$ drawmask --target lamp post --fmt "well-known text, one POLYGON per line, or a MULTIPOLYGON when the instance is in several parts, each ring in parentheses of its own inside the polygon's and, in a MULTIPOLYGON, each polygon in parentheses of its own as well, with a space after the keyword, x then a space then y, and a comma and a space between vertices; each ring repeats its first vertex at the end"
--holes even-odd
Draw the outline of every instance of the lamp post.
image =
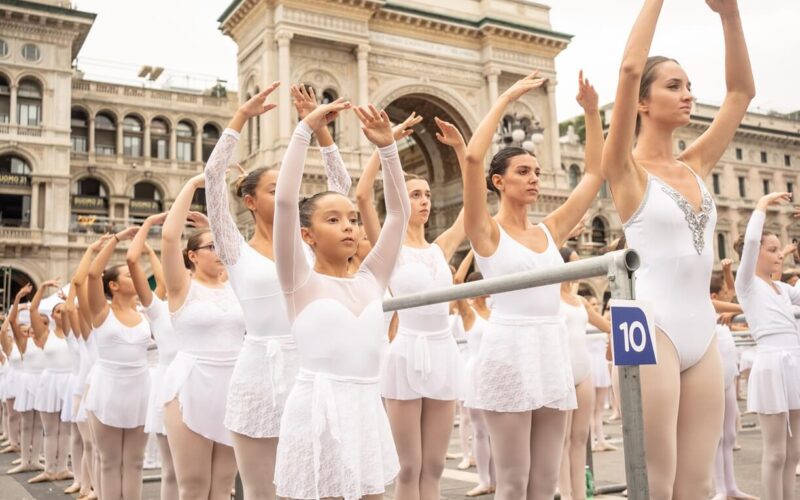
POLYGON ((527 151, 535 154, 538 145, 544 142, 544 129, 538 121, 533 121, 529 118, 525 117, 520 119, 516 113, 512 116, 505 116, 493 138, 494 148, 494 152, 507 147, 521 147, 527 151))

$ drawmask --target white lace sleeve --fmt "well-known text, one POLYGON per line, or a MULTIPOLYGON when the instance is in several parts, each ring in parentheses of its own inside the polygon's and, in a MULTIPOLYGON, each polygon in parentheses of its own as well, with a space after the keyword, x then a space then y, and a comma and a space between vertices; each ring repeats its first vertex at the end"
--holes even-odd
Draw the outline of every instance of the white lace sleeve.
POLYGON ((336 143, 331 145, 320 149, 328 181, 328 189, 347 196, 350 190, 352 184, 352 180, 343 161, 336 143))
POLYGON ((228 186, 226 180, 226 172, 234 150, 240 136, 235 130, 226 129, 213 149, 205 169, 205 183, 207 210, 216 250, 223 263, 228 266, 235 265, 238 260, 244 240, 231 214, 228 195, 228 186))

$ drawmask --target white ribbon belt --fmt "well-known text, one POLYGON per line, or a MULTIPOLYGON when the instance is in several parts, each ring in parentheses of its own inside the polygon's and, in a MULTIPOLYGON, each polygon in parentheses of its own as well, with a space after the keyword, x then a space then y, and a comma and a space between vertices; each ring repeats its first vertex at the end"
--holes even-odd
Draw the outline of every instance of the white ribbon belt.
POLYGON ((245 342, 265 347, 267 356, 269 363, 269 376, 272 387, 271 394, 273 408, 277 405, 276 395, 284 393, 287 389, 287 384, 284 375, 284 356, 283 351, 296 349, 296 344, 292 335, 258 337, 246 335, 245 342))
POLYGON ((148 368, 147 360, 132 362, 120 362, 99 358, 96 361, 96 366, 111 375, 124 376, 136 376, 147 372, 148 368))
POLYGON ((416 330, 406 329, 401 326, 398 332, 399 335, 405 336, 413 338, 413 364, 414 370, 421 373, 423 380, 426 380, 432 369, 432 363, 429 342, 438 340, 451 339, 455 341, 449 328, 441 331, 429 333, 416 330))

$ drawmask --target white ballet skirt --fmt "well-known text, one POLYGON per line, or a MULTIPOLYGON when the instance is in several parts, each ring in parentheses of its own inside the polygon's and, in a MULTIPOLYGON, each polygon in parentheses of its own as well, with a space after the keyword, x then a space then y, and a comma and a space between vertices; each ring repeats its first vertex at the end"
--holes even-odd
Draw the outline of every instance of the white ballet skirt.
POLYGON ((92 369, 87 383, 89 387, 84 399, 85 410, 92 413, 103 425, 119 428, 128 429, 144 426, 147 412, 147 404, 150 388, 150 377, 147 362, 147 348, 150 337, 150 326, 144 317, 133 327, 126 326, 117 319, 113 311, 109 309, 108 315, 102 324, 90 334, 96 341, 98 357, 92 369))
POLYGON ((231 434, 224 425, 228 387, 242 344, 245 328, 242 310, 228 282, 220 288, 206 287, 193 279, 183 306, 172 314, 173 328, 178 338, 179 350, 164 374, 160 397, 161 404, 166 405, 177 398, 180 405, 183 423, 192 431, 205 438, 224 445, 232 446, 231 434))
POLYGON ((587 342, 587 347, 589 352, 590 366, 593 383, 596 388, 606 388, 611 387, 612 383, 609 367, 609 362, 606 358, 606 354, 609 340, 606 333, 589 335, 587 342))
POLYGON ((734 381, 739 372, 737 351, 734 339, 730 328, 726 325, 717 324, 716 328, 718 349, 720 353, 722 362, 724 383, 726 388, 734 381))
POLYGON ((164 407, 160 400, 160 389, 163 385, 164 374, 175 357, 178 349, 178 339, 173 330, 167 302, 160 299, 153 293, 150 306, 144 309, 143 313, 150 323, 150 329, 157 346, 157 364, 150 369, 151 381, 151 387, 148 402, 148 406, 145 424, 145 432, 166 435, 163 419, 164 407))
POLYGON ((36 346, 32 338, 28 338, 25 352, 23 355, 22 369, 19 375, 18 382, 18 388, 14 405, 14 409, 19 412, 31 411, 35 409, 35 402, 40 378, 45 366, 45 358, 43 350, 36 346))
POLYGON ((3 380, 3 401, 15 399, 19 389, 20 383, 20 375, 22 371, 22 359, 15 342, 12 342, 12 351, 6 362, 7 368, 3 380))
POLYGON ((79 387, 80 381, 81 350, 79 342, 76 338, 75 334, 69 334, 66 339, 71 359, 71 371, 63 401, 60 418, 62 422, 74 422, 75 414, 77 410, 75 406, 75 396, 77 391, 82 391, 82 387, 79 387))
POLYGON ((463 399, 465 407, 469 407, 467 401, 474 401, 475 388, 477 384, 477 372, 476 367, 478 359, 478 355, 483 336, 487 323, 488 322, 476 312, 474 314, 475 318, 472 328, 466 333, 467 347, 466 351, 468 355, 466 363, 464 365, 464 384, 463 399))
POLYGON ((574 380, 576 385, 581 383, 588 379, 591 375, 591 362, 588 350, 586 329, 588 322, 588 314, 582 303, 576 306, 565 302, 561 300, 559 308, 559 313, 565 322, 568 335, 568 340, 570 359, 574 380))
POLYGON ((752 369, 756 356, 756 347, 745 347, 739 349, 739 369, 740 373, 748 370, 752 369))
POLYGON ((56 412, 60 413, 69 390, 69 385, 72 372, 72 356, 66 338, 61 338, 51 331, 47 338, 43 349, 45 356, 46 367, 41 374, 34 404, 34 409, 40 412, 52 413, 56 412))
POLYGON ((781 334, 762 337, 756 349, 756 354, 748 381, 747 404, 748 411, 764 414, 777 414, 800 409, 800 345, 795 334, 781 334))
POLYGON ((78 408, 74 409, 75 414, 74 419, 75 422, 86 422, 88 418, 85 405, 86 395, 90 378, 98 356, 96 338, 93 334, 91 334, 87 340, 79 339, 79 346, 81 353, 81 360, 78 384, 76 388, 76 395, 80 397, 80 401, 78 408))
MULTIPOLYGON (((381 379, 381 393, 384 398, 398 400, 409 400, 423 398, 442 400, 462 399, 463 363, 450 323, 447 302, 398 311, 399 323, 397 334, 391 343, 382 368, 381 379)), ((445 288, 452 285, 452 276, 443 252, 436 243, 424 248, 416 248, 404 246, 390 282, 392 293, 399 296, 440 288, 445 288)))

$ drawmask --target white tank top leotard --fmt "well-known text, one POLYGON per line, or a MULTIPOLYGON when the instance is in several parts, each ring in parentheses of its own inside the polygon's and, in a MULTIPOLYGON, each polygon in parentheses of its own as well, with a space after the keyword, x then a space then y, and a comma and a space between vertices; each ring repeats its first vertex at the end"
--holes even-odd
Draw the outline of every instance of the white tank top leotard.
POLYGON ((570 352, 570 358, 575 384, 578 385, 591 375, 591 362, 588 350, 586 330, 588 322, 588 314, 583 304, 575 305, 570 304, 562 300, 560 304, 560 313, 566 322, 570 352))
POLYGON ((717 217, 715 205, 701 178, 692 171, 702 194, 699 213, 683 195, 657 177, 649 173, 644 198, 634 214, 623 226, 628 246, 638 252, 641 258, 641 266, 636 274, 635 287, 637 299, 652 302, 656 326, 661 329, 674 345, 680 362, 680 369, 684 370, 694 365, 703 357, 715 335, 715 312, 708 293, 708 287, 713 265, 713 238, 717 217))

